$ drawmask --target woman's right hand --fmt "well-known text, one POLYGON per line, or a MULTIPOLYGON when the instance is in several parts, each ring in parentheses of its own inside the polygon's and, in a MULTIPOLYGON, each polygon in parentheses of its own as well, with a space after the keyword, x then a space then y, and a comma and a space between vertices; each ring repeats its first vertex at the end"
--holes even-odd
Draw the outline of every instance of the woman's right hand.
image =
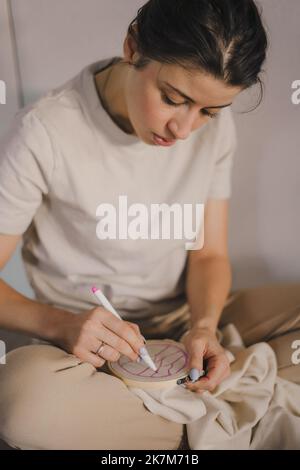
POLYGON ((72 313, 63 319, 60 330, 59 338, 56 343, 66 351, 76 356, 83 361, 90 363, 97 368, 102 367, 106 360, 113 362, 117 361, 121 355, 126 355, 131 361, 137 361, 140 348, 144 347, 144 341, 138 326, 133 323, 121 320, 104 308, 99 306, 93 309, 77 314, 72 313), (100 354, 95 354, 101 345, 103 345, 100 354))

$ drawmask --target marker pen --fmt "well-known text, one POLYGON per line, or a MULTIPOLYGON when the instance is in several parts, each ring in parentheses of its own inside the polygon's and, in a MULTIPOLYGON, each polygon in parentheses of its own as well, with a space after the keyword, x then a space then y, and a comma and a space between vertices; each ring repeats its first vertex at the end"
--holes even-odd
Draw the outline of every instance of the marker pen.
POLYGON ((197 380, 193 381, 190 376, 191 375, 188 375, 182 378, 177 380, 177 385, 181 385, 187 383, 193 383, 200 379, 202 377, 207 373, 205 372, 207 371, 203 370, 199 373, 197 380))

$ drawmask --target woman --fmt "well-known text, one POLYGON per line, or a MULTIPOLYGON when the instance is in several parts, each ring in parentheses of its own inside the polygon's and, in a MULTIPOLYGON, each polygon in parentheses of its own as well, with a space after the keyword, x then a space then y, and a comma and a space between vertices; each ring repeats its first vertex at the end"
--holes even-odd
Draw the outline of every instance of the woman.
POLYGON ((1 435, 12 447, 38 449, 73 448, 106 449, 174 449, 178 447, 182 431, 181 426, 150 414, 119 380, 100 370, 107 360, 115 361, 123 354, 136 361, 144 338, 167 337, 179 340, 185 331, 184 342, 189 354, 191 382, 186 387, 194 392, 212 391, 230 372, 228 360, 216 336, 217 326, 229 292, 231 279, 227 248, 227 224, 232 158, 236 147, 235 130, 229 108, 240 92, 260 82, 259 74, 266 56, 267 37, 254 0, 150 0, 139 11, 129 28, 124 44, 124 57, 114 57, 90 65, 73 79, 21 111, 3 143, 1 154, 0 235, 1 268, 5 265, 22 236, 24 244, 22 253, 29 278, 37 300, 25 298, 1 280, 0 327, 29 334, 45 343, 18 348, 10 353, 0 375, 2 390, 0 402, 1 435), (187 251, 181 238, 169 241, 104 237, 96 229, 99 204, 109 203, 116 207, 120 196, 127 196, 128 203, 205 204, 205 243, 202 249, 187 251), (98 305, 89 290, 94 283, 101 288, 124 319, 120 320, 98 305), (197 380, 205 364, 207 375, 197 380))

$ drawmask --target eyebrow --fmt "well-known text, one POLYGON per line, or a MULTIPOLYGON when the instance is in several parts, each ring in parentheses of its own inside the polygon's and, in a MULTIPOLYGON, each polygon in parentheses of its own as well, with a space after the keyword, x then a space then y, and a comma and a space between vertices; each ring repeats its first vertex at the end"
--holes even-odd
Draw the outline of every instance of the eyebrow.
MULTIPOLYGON (((170 84, 170 83, 163 81, 162 83, 166 85, 172 89, 184 98, 193 103, 196 104, 196 103, 193 99, 189 97, 185 94, 170 84)), ((207 106, 204 108, 202 109, 208 109, 224 108, 232 105, 232 103, 230 103, 228 104, 216 106, 207 106)))

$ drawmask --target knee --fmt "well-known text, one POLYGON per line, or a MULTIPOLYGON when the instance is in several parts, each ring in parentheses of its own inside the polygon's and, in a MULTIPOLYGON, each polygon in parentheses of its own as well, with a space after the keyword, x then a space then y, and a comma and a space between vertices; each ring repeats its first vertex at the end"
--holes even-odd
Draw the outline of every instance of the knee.
POLYGON ((21 347, 7 354, 7 363, 0 371, 0 437, 12 446, 24 449, 95 449, 116 448, 120 445, 126 448, 176 449, 181 441, 182 425, 170 422, 152 414, 146 410, 140 399, 132 395, 121 381, 104 373, 97 373, 93 366, 82 362, 78 358, 52 346, 37 345, 21 347), (57 433, 50 432, 55 428, 57 433))
POLYGON ((24 346, 9 352, 6 357, 6 364, 0 367, 0 438, 12 446, 16 447, 25 442, 29 423, 32 424, 33 420, 33 412, 37 399, 38 385, 47 371, 47 364, 45 360, 44 348, 52 348, 51 353, 57 356, 60 350, 51 346, 33 345, 35 346, 24 346))
POLYGON ((249 288, 245 288, 234 291, 228 300, 224 310, 229 313, 234 312, 242 308, 250 312, 259 309, 263 312, 272 308, 275 312, 285 309, 293 308, 300 303, 300 283, 290 284, 278 283, 280 284, 270 284, 249 288))

